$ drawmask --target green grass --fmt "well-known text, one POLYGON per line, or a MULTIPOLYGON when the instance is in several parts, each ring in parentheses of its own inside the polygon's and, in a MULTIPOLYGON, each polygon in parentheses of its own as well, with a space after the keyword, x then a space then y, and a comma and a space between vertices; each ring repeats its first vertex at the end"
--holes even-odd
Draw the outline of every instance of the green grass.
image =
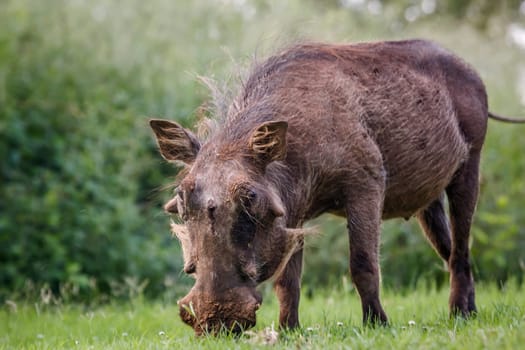
MULTIPOLYGON (((361 326, 361 313, 358 298, 354 290, 346 291, 341 290, 316 292, 310 297, 303 296, 300 312, 302 327, 299 331, 288 333, 279 332, 278 340, 271 348, 282 349, 444 349, 518 349, 525 343, 525 294, 523 289, 511 284, 503 288, 481 285, 477 289, 478 317, 467 321, 449 319, 447 311, 448 291, 422 288, 402 294, 392 291, 384 291, 382 300, 391 322, 390 327, 370 328, 361 326)), ((213 349, 217 348, 236 349, 266 348, 263 333, 268 331, 277 319, 278 307, 274 296, 269 293, 258 315, 258 324, 250 335, 234 338, 225 336, 220 338, 207 337, 195 338, 192 330, 180 321, 175 303, 147 302, 137 299, 130 303, 107 305, 91 309, 76 305, 15 304, 7 303, 0 312, 0 349, 163 349, 213 349)))

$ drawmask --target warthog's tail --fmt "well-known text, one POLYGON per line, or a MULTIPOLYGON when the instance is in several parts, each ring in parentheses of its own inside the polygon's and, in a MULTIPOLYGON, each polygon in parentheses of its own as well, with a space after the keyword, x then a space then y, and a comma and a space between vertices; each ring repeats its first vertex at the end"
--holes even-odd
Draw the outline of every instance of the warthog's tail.
POLYGON ((525 123, 525 118, 515 118, 502 116, 489 112, 488 113, 489 118, 491 118, 495 120, 510 123, 525 123))

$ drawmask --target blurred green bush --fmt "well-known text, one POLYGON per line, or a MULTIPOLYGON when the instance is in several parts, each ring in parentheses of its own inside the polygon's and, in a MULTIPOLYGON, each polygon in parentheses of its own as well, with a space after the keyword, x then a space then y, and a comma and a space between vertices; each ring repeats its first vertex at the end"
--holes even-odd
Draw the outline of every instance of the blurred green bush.
MULTIPOLYGON (((366 13, 366 8, 342 6, 345 2, 260 1, 171 1, 163 0, 118 2, 71 0, 32 1, 28 0, 0 1, 0 243, 0 297, 34 295, 43 287, 63 296, 89 300, 140 293, 177 295, 191 282, 182 273, 182 260, 178 243, 171 238, 160 204, 168 198, 175 169, 160 160, 147 125, 148 116, 170 117, 190 127, 197 107, 208 98, 206 89, 197 83, 196 74, 210 75, 220 80, 233 80, 254 51, 262 57, 277 47, 304 37, 319 40, 342 41, 374 40, 415 36, 432 38, 459 52, 479 70, 489 86, 492 109, 509 114, 524 114, 515 87, 524 55, 503 40, 508 17, 503 9, 496 14, 489 32, 480 32, 437 8, 435 14, 410 23, 399 9, 417 2, 380 2, 381 15, 366 13), (229 56, 241 60, 241 64, 232 61, 229 56)), ((523 279, 525 252, 525 215, 522 209, 525 192, 525 128, 491 123, 482 167, 483 177, 482 193, 474 228, 473 254, 478 278, 502 281, 513 275, 523 279)), ((448 279, 442 264, 428 245, 415 224, 395 221, 384 224, 382 255, 384 284, 401 288, 422 281, 440 284, 448 279)), ((313 287, 323 283, 339 283, 341 276, 347 276, 348 244, 344 221, 330 217, 317 220, 324 234, 307 242, 305 283, 313 287)), ((504 2, 515 9, 519 2, 504 2)))

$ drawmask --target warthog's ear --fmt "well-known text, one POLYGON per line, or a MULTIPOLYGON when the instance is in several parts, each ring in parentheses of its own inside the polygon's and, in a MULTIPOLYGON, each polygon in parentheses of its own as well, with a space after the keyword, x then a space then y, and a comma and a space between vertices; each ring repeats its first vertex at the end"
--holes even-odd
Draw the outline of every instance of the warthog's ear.
POLYGON ((200 143, 194 134, 172 121, 156 119, 151 119, 149 123, 152 129, 155 134, 161 155, 168 161, 181 161, 187 164, 191 164, 194 160, 201 147, 200 143))
POLYGON ((264 166, 273 161, 282 160, 286 157, 286 135, 288 124, 284 121, 269 121, 271 122, 266 122, 258 126, 252 133, 250 137, 249 145, 256 159, 264 166))

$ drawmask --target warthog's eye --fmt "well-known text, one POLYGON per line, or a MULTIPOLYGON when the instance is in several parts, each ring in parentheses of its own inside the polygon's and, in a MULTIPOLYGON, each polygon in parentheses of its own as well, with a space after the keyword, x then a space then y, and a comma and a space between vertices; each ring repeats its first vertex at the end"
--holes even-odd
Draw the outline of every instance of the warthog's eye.
POLYGON ((250 208, 254 205, 254 203, 257 199, 257 193, 252 189, 246 188, 248 189, 244 189, 241 195, 241 203, 244 209, 250 212, 250 208))
POLYGON ((255 200, 257 196, 256 192, 250 189, 248 189, 246 195, 247 199, 251 201, 255 200))

